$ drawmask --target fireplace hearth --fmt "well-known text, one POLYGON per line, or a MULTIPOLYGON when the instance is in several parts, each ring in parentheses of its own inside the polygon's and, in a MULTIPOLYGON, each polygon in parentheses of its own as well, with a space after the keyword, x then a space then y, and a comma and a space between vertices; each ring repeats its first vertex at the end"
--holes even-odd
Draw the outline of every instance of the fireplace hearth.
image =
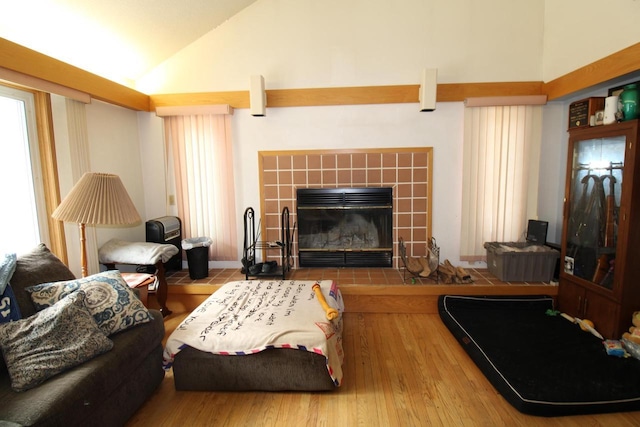
POLYGON ((392 188, 353 188, 310 188, 297 190, 298 249, 300 267, 391 267, 393 258, 392 241, 392 188))

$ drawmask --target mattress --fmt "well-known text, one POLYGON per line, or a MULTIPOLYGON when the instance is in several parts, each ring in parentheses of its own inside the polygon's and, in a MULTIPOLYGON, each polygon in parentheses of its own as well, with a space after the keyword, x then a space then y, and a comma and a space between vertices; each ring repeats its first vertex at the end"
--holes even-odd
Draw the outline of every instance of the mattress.
POLYGON ((553 298, 549 296, 462 296, 447 295, 439 297, 439 313, 442 320, 474 362, 501 395, 518 410, 527 414, 542 416, 558 416, 640 410, 640 360, 632 358, 621 358, 608 355, 601 340, 560 316, 554 309, 553 298))

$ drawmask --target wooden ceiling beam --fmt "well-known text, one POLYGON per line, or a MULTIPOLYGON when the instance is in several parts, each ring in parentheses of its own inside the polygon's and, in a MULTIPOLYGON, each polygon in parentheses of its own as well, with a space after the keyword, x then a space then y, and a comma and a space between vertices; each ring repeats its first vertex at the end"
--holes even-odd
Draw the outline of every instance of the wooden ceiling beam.
POLYGON ((631 46, 555 79, 544 84, 542 89, 550 101, 596 85, 640 70, 640 43, 631 46))
POLYGON ((150 105, 149 96, 125 86, 96 75, 71 65, 4 39, 0 37, 0 67, 80 91, 88 94, 93 98, 138 111, 150 111, 150 105))
MULTIPOLYGON (((266 90, 267 98, 267 108, 311 106, 325 106, 404 103, 418 103, 418 97, 419 85, 396 85, 394 86, 375 86, 297 89, 276 89, 266 90)), ((438 84, 437 91, 437 102, 461 102, 470 97, 541 95, 542 82, 498 82, 496 83, 478 83, 438 84)), ((151 95, 151 108, 162 106, 228 104, 236 109, 249 108, 249 91, 236 91, 232 92, 214 92, 165 94, 151 95)))
MULTIPOLYGON (((249 108, 249 91, 233 91, 148 95, 19 45, 8 40, 0 38, 0 67, 67 87, 89 94, 92 98, 139 111, 154 111, 156 106, 204 105, 209 104, 228 104, 235 108, 249 108)), ((469 97, 545 95, 552 100, 640 70, 640 42, 547 83, 535 81, 520 82, 446 83, 437 84, 437 102, 460 102, 469 97)), ((293 89, 267 89, 267 108, 284 107, 345 105, 404 103, 418 103, 419 85, 404 85, 293 89)))

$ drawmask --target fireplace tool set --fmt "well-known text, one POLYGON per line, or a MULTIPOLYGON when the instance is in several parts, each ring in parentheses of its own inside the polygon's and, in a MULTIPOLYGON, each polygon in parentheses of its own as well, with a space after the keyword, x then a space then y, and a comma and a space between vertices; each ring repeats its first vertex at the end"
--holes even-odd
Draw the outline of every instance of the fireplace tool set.
MULTIPOLYGON (((250 277, 281 277, 285 279, 287 273, 291 270, 292 262, 292 238, 293 234, 290 226, 288 206, 283 208, 281 216, 281 240, 273 241, 260 241, 260 221, 258 224, 258 229, 256 232, 255 221, 255 214, 252 207, 248 207, 245 211, 244 216, 244 243, 242 265, 242 271, 248 281, 250 277), (269 250, 279 250, 280 266, 276 260, 267 260, 269 250), (263 253, 263 262, 256 262, 256 250, 261 250, 263 253)), ((295 222, 294 224, 293 232, 295 232, 295 222)))

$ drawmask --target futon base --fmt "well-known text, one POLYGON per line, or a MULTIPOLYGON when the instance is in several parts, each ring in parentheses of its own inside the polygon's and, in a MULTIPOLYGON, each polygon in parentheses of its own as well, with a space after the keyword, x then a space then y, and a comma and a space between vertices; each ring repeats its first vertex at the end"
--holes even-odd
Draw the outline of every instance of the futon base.
POLYGON ((190 347, 186 347, 176 354, 173 366, 174 382, 176 390, 206 391, 327 391, 337 389, 327 370, 326 356, 302 350, 279 348, 268 349, 257 353, 245 355, 220 355, 200 351, 190 347))

